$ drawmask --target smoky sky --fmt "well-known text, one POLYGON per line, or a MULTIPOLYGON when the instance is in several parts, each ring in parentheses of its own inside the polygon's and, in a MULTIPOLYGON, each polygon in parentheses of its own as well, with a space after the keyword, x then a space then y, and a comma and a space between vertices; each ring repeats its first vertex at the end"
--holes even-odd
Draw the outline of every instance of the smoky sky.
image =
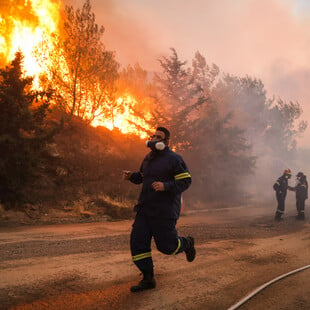
MULTIPOLYGON (((136 0, 90 0, 96 18, 96 22, 105 27, 104 42, 108 49, 116 51, 117 60, 123 65, 138 63, 147 70, 154 71, 159 69, 158 57, 170 55, 170 47, 175 48, 181 60, 187 60, 189 65, 196 51, 200 51, 209 63, 215 63, 224 72, 240 76, 247 75, 261 79, 265 85, 269 97, 279 97, 287 101, 298 101, 304 109, 303 119, 310 120, 310 69, 309 57, 310 53, 310 8, 309 1, 303 0, 152 0, 145 1, 136 0)), ((310 147, 310 128, 299 141, 299 145, 310 147)), ((82 6, 84 0, 65 0, 66 4, 72 5, 76 8, 82 6)))

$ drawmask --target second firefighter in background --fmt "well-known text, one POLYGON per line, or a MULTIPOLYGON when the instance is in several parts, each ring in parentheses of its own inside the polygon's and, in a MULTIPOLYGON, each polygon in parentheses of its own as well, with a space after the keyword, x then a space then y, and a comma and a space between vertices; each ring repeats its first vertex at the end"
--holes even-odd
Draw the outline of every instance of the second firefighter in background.
POLYGON ((308 197, 308 184, 307 179, 303 172, 298 172, 297 176, 296 174, 297 184, 293 187, 288 187, 289 190, 295 191, 296 195, 296 203, 297 215, 296 219, 300 220, 304 220, 305 218, 305 201, 308 197))
POLYGON ((282 176, 279 177, 273 187, 276 192, 277 205, 277 209, 275 215, 275 220, 279 221, 280 220, 282 219, 282 215, 284 214, 285 206, 285 201, 287 193, 288 187, 288 179, 290 179, 292 174, 290 169, 285 169, 282 176))

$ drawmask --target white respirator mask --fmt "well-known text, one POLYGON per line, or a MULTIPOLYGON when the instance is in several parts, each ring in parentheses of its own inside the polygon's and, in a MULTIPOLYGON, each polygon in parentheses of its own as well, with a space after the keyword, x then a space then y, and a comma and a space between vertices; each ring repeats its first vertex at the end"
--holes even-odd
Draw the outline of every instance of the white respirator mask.
POLYGON ((152 151, 161 151, 165 149, 166 145, 161 141, 155 141, 147 140, 146 142, 146 146, 150 148, 151 148, 152 151))

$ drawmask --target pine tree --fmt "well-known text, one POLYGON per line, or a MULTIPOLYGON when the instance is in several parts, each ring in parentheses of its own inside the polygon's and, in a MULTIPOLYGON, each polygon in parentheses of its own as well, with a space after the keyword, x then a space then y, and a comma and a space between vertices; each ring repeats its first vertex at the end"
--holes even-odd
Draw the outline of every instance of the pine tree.
POLYGON ((208 101, 208 98, 204 92, 199 81, 196 80, 192 74, 191 70, 185 67, 186 62, 180 60, 175 49, 171 49, 173 54, 169 57, 163 57, 160 60, 160 64, 162 68, 162 74, 155 77, 159 89, 158 98, 159 103, 154 111, 154 120, 159 123, 166 124, 170 129, 173 134, 172 139, 179 149, 185 149, 192 146, 188 144, 191 139, 189 139, 188 133, 194 134, 197 130, 197 121, 199 118, 199 108, 208 101))
POLYGON ((11 203, 23 199, 23 188, 29 184, 34 176, 39 166, 40 160, 40 155, 47 142, 49 142, 60 127, 58 126, 50 126, 45 122, 51 99, 53 95, 53 91, 48 91, 40 92, 32 90, 32 77, 23 77, 22 69, 23 57, 19 51, 11 64, 4 69, 0 69, 0 176, 0 200, 11 203))
POLYGON ((208 66, 204 58, 200 53, 196 53, 195 57, 192 63, 192 67, 186 68, 186 62, 179 59, 176 51, 172 48, 172 57, 160 59, 163 72, 157 79, 159 91, 158 104, 155 111, 159 111, 154 118, 167 126, 173 132, 172 143, 185 157, 195 180, 195 186, 192 190, 196 198, 217 200, 240 198, 241 189, 238 180, 252 172, 256 160, 251 153, 251 147, 244 135, 244 130, 232 123, 232 113, 223 114, 219 113, 219 101, 213 95, 213 90, 218 83, 219 69, 216 65, 208 66))
POLYGON ((82 8, 76 10, 71 6, 67 6, 65 10, 63 28, 61 35, 55 35, 54 50, 50 57, 50 64, 49 68, 52 78, 52 83, 63 98, 62 103, 63 109, 71 115, 75 115, 91 123, 97 116, 107 116, 110 112, 110 105, 113 105, 113 93, 115 90, 114 83, 118 76, 118 69, 119 65, 116 61, 114 52, 106 50, 101 40, 104 32, 104 26, 99 27, 95 22, 95 15, 92 10, 89 0, 86 0, 82 8))

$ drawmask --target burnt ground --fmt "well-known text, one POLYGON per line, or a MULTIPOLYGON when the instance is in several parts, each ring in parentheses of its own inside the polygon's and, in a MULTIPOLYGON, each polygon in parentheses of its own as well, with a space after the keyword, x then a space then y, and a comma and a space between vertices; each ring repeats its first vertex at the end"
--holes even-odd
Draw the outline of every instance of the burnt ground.
MULTIPOLYGON (((129 288, 141 278, 131 260, 129 246, 129 236, 132 221, 105 222, 74 224, 4 227, 0 228, 0 301, 1 309, 227 309, 260 285, 282 274, 309 264, 310 260, 310 227, 308 218, 305 222, 295 221, 294 211, 288 212, 283 222, 273 222, 273 210, 268 211, 257 208, 246 209, 241 207, 207 212, 188 213, 179 219, 178 228, 180 235, 191 235, 195 237, 197 256, 194 262, 188 264, 183 253, 174 257, 166 256, 158 252, 153 244, 153 255, 157 285, 156 289, 136 294, 130 293, 129 288)), ((310 309, 310 268, 302 272, 285 279, 271 286, 242 306, 241 309, 310 309)))

